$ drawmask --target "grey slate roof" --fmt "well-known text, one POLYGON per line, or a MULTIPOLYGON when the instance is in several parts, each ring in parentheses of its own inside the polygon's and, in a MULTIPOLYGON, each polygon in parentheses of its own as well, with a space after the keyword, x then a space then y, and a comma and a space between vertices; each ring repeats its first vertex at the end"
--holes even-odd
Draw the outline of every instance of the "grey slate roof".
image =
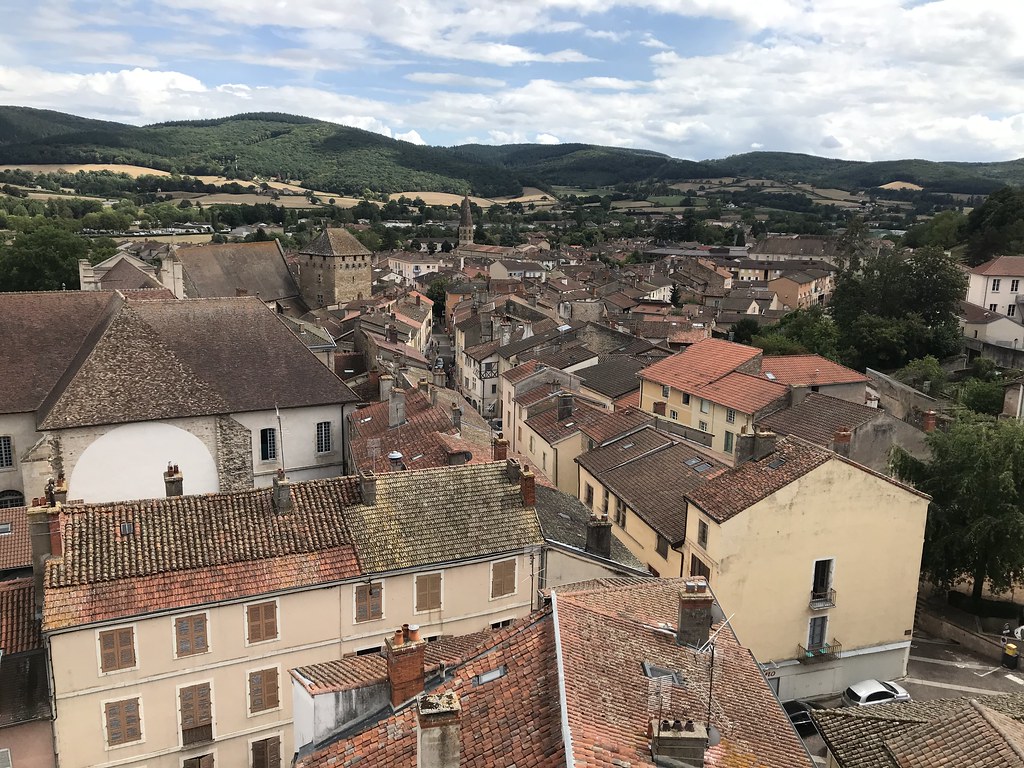
POLYGON ((102 288, 106 290, 159 289, 163 287, 156 279, 141 270, 126 259, 122 259, 104 274, 101 280, 102 288))
POLYGON ((583 386, 612 398, 617 398, 639 388, 641 383, 636 374, 645 367, 645 363, 624 355, 616 355, 576 372, 580 378, 583 386))
POLYGON ((357 255, 368 256, 372 255, 348 230, 340 228, 330 228, 323 231, 300 251, 301 254, 324 256, 352 256, 357 255))
MULTIPOLYGON (((587 525, 591 512, 580 500, 550 487, 538 485, 536 489, 536 509, 545 538, 581 550, 586 549, 587 525)), ((643 570, 646 566, 616 537, 612 535, 611 548, 611 559, 617 562, 635 569, 643 570)))
POLYGON ((758 421, 759 425, 783 435, 795 435, 823 447, 830 446, 837 431, 841 429, 853 429, 873 419, 883 417, 884 412, 868 406, 840 399, 819 393, 810 392, 801 403, 778 411, 758 421))
POLYGON ((299 295, 300 291, 288 269, 278 239, 268 242, 211 244, 179 248, 176 255, 183 265, 186 293, 190 298, 235 297, 240 289, 265 301, 271 301, 299 295))

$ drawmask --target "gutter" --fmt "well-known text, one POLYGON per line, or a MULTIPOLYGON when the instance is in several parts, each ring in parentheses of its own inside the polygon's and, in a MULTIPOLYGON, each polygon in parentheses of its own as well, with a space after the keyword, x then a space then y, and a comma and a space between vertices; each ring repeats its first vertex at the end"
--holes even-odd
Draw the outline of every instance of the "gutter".
POLYGON ((558 678, 559 702, 563 748, 565 756, 565 765, 570 768, 575 766, 571 731, 568 720, 567 702, 564 671, 564 664, 558 615, 556 590, 552 589, 550 595, 554 633, 554 637, 556 657, 556 666, 558 678))

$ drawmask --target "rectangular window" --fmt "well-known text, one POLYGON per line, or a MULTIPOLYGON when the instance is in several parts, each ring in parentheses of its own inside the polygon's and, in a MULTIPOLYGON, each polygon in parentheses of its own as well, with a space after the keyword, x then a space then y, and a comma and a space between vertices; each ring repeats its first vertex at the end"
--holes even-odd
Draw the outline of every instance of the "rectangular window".
POLYGON ((497 390, 497 385, 492 383, 491 388, 491 395, 496 394, 497 390))
POLYGON ((626 525, 626 504, 620 499, 616 499, 615 522, 621 528, 625 529, 626 525))
POLYGON ((442 575, 438 573, 417 575, 415 581, 415 609, 417 613, 440 609, 442 604, 441 593, 442 575))
POLYGON ((691 555, 690 570, 690 576, 700 576, 710 581, 710 568, 699 558, 695 555, 691 555))
POLYGON ((709 413, 710 409, 710 401, 705 399, 701 399, 700 404, 700 411, 703 413, 709 413))
POLYGON ((383 583, 378 583, 356 585, 355 593, 355 622, 361 622, 381 619, 383 615, 382 604, 383 583))
POLYGON ((699 427, 700 431, 707 432, 708 430, 708 423, 705 421, 699 421, 699 427))
POLYGON ((260 457, 262 461, 269 461, 276 460, 277 456, 277 436, 275 428, 265 428, 260 430, 260 457))
POLYGON ((1010 291, 1013 293, 1017 293, 1019 289, 1019 283, 1020 283, 1019 279, 1012 279, 1011 284, 1010 291))
POLYGON ((491 563, 491 586, 490 595, 492 599, 514 594, 516 590, 516 579, 517 563, 515 559, 510 559, 491 563))
POLYGON ((673 409, 669 411, 669 415, 670 419, 674 420, 678 420, 678 411, 673 409))
POLYGON ((247 639, 249 643, 257 643, 276 639, 278 636, 277 605, 275 601, 265 602, 247 606, 246 610, 247 624, 247 639))
POLYGON ((279 736, 273 737, 252 742, 251 746, 252 768, 281 768, 281 740, 279 736))
POLYGON ((724 452, 729 453, 733 453, 734 434, 729 431, 724 431, 724 452))
POLYGON ((662 395, 661 393, 662 398, 667 400, 670 396, 670 387, 663 385, 662 388, 662 395))
POLYGON ((136 658, 134 644, 134 631, 132 627, 123 628, 99 632, 99 638, 101 662, 101 671, 105 673, 132 668, 136 667, 136 658))
POLYGON ((332 435, 332 425, 330 421, 323 421, 316 424, 316 453, 328 453, 333 450, 332 435))
POLYGON ((735 409, 729 408, 726 412, 726 421, 731 424, 735 423, 736 413, 735 409))
POLYGON ((996 312, 997 310, 997 304, 992 303, 994 304, 989 304, 989 311, 996 312))
POLYGON ((682 401, 683 405, 689 405, 690 403, 690 396, 687 392, 682 395, 682 401))
POLYGON ((809 623, 807 649, 812 650, 818 649, 826 644, 826 635, 828 616, 819 616, 811 619, 809 623))
POLYGON ((280 704, 278 672, 277 668, 271 668, 248 673, 249 697, 249 713, 255 713, 278 708, 280 704))
POLYGON ((534 450, 534 437, 532 434, 529 438, 529 451, 532 453, 534 450))
POLYGON ((669 541, 658 533, 656 547, 657 553, 663 558, 667 559, 669 547, 669 541))
POLYGON ((585 489, 585 502, 588 507, 593 508, 594 490, 590 484, 586 484, 585 489))
POLYGON ((608 489, 604 488, 603 493, 602 510, 603 514, 607 515, 609 507, 609 493, 608 489))
POLYGON ((830 559, 815 561, 812 585, 813 594, 815 598, 823 598, 827 596, 832 584, 833 565, 834 561, 830 559))
POLYGON ((707 523, 701 520, 702 521, 698 521, 698 543, 701 547, 706 549, 708 541, 709 528, 707 523))
POLYGON ((108 746, 117 746, 142 740, 139 698, 134 698, 112 702, 107 702, 104 706, 104 716, 108 746))
POLYGON ((1008 317, 1014 317, 1015 315, 1015 310, 1016 308, 1014 304, 1009 304, 1007 308, 1007 313, 1006 313, 1008 317))
POLYGON ((991 282, 991 292, 999 292, 1001 283, 1001 279, 995 278, 991 282))
POLYGON ((5 468, 10 468, 14 466, 13 451, 13 438, 10 436, 0 436, 0 469, 5 468))
POLYGON ((179 690, 179 707, 181 727, 181 738, 183 746, 211 741, 213 737, 212 726, 212 712, 211 691, 209 682, 184 687, 179 690))
POLYGON ((209 651, 207 630, 206 613, 201 613, 174 619, 176 657, 180 657, 208 652, 209 651))
POLYGON ((214 768, 215 764, 213 754, 206 754, 204 755, 196 756, 185 759, 182 763, 182 768, 214 768))

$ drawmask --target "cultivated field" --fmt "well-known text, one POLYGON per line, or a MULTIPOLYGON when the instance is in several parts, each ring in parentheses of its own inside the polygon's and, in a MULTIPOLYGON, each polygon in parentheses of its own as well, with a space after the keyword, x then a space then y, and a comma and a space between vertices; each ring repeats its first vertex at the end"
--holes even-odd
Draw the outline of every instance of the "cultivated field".
POLYGON ((880 186, 881 189, 898 190, 909 190, 920 191, 924 189, 924 187, 905 181, 894 181, 880 186))
POLYGON ((281 196, 279 200, 274 200, 267 195, 218 193, 218 194, 203 195, 192 199, 193 204, 199 203, 203 205, 220 204, 247 204, 251 205, 260 204, 271 204, 291 209, 306 209, 324 206, 327 198, 321 198, 322 202, 319 206, 311 204, 307 198, 298 196, 281 196))
POLYGON ((114 173, 124 173, 134 178, 142 175, 169 176, 170 172, 154 169, 131 165, 113 164, 13 164, 9 165, 0 165, 0 170, 14 170, 19 169, 35 173, 51 173, 61 171, 71 173, 95 171, 110 171, 114 173))

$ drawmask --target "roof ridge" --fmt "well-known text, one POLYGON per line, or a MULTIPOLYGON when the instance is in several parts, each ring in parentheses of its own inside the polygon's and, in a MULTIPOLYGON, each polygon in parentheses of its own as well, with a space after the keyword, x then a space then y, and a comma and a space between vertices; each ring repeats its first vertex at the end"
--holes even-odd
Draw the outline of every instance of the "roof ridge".
POLYGON ((998 720, 1009 716, 999 712, 1000 718, 992 717, 996 713, 988 707, 980 702, 976 698, 969 699, 969 704, 991 727, 995 729, 1009 747, 1020 760, 1024 763, 1024 748, 1021 747, 1013 736, 1007 732, 1003 724, 998 720))

